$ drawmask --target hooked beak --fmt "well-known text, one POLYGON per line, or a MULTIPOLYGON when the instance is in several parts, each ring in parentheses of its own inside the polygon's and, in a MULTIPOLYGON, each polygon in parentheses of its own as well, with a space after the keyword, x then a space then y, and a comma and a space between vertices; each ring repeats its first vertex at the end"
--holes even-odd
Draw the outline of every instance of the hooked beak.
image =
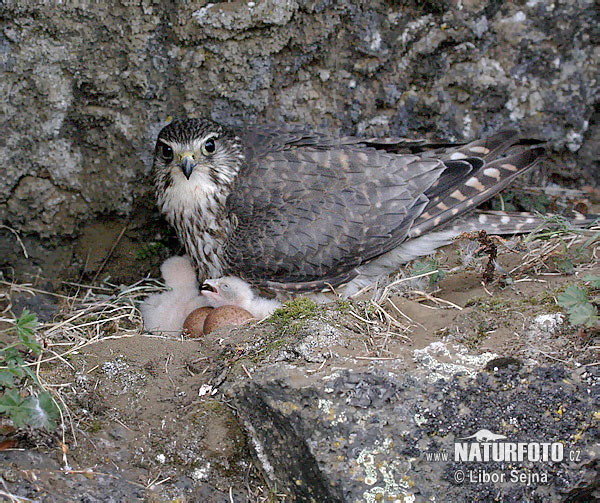
POLYGON ((181 169, 186 178, 189 179, 193 170, 197 164, 189 153, 182 156, 180 164, 181 169))
POLYGON ((222 306, 228 304, 221 296, 217 288, 217 280, 207 280, 203 283, 200 294, 205 298, 212 307, 217 307, 222 306))
POLYGON ((201 288, 201 293, 204 294, 208 292, 209 293, 217 293, 217 287, 216 282, 217 281, 208 279, 203 284, 201 288))

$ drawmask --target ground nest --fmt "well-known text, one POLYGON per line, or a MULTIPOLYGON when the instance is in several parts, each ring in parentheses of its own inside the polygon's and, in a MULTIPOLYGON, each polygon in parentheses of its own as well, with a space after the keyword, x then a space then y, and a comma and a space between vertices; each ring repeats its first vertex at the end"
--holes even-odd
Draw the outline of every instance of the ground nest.
POLYGON ((164 290, 164 285, 149 277, 127 287, 105 281, 90 285, 66 282, 51 292, 40 277, 28 283, 16 283, 5 277, 0 283, 0 452, 12 453, 7 468, 0 470, 0 495, 15 501, 26 501, 28 497, 67 495, 91 479, 97 481, 99 494, 112 490, 117 494, 159 500, 187 495, 220 494, 225 500, 274 501, 286 499, 270 490, 255 462, 252 449, 229 401, 220 391, 223 382, 234 374, 251 378, 255 367, 290 357, 304 365, 308 374, 329 365, 372 365, 381 360, 404 360, 409 352, 438 340, 450 340, 472 350, 537 361, 557 361, 570 367, 599 365, 598 323, 600 226, 579 230, 563 225, 560 229, 544 227, 531 235, 507 240, 482 234, 461 236, 456 243, 363 290, 352 299, 340 299, 332 288, 329 304, 303 298, 289 302, 267 320, 200 339, 186 339, 169 334, 146 333, 138 307, 149 294, 164 290), (33 453, 44 454, 43 461, 33 460, 33 453))

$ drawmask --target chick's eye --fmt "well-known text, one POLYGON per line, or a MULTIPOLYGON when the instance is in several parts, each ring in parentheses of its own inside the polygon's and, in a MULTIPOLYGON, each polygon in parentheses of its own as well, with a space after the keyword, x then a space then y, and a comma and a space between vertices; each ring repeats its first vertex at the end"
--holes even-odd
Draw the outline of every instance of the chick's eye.
POLYGON ((172 161, 174 156, 172 147, 163 143, 160 143, 159 146, 158 150, 160 155, 164 160, 168 162, 172 161))
POLYGON ((228 291, 230 288, 231 287, 227 284, 223 284, 222 286, 223 290, 228 291))
POLYGON ((213 138, 209 138, 203 145, 202 148, 204 154, 207 155, 213 154, 215 152, 216 148, 215 142, 213 138))

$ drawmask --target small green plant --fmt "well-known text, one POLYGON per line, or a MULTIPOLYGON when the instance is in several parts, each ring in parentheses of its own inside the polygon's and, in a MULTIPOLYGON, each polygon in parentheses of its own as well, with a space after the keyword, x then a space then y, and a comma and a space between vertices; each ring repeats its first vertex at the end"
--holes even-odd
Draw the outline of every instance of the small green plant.
POLYGON ((434 258, 430 258, 425 261, 416 260, 412 265, 410 272, 410 276, 417 276, 429 273, 433 273, 427 277, 431 286, 433 286, 442 279, 444 278, 445 272, 440 268, 440 264, 438 260, 434 258))
MULTIPOLYGON (((600 321, 597 308, 592 302, 588 293, 586 290, 577 285, 569 285, 562 294, 557 297, 557 302, 560 307, 566 309, 569 316, 569 321, 575 325, 580 325, 589 328, 600 326, 600 321)), ((587 276, 582 279, 590 283, 592 289, 600 288, 600 277, 596 276, 587 276)))
POLYGON ((352 308, 352 304, 349 300, 336 299, 336 304, 337 310, 341 313, 345 313, 349 312, 352 308))
POLYGON ((585 282, 589 283, 590 287, 594 289, 600 289, 600 276, 591 275, 587 275, 582 278, 585 282))
POLYGON ((512 188, 511 190, 503 191, 501 197, 495 198, 491 201, 491 206, 493 210, 510 211, 508 212, 521 211, 527 211, 531 212, 536 211, 542 214, 551 213, 554 203, 552 199, 547 195, 543 193, 536 194, 523 190, 512 188))
POLYGON ((60 414, 58 408, 51 395, 44 390, 35 374, 25 360, 29 356, 38 356, 42 350, 35 337, 35 330, 38 324, 37 317, 24 308, 22 315, 17 320, 15 326, 5 331, 14 337, 15 341, 0 349, 0 415, 4 414, 9 417, 17 428, 27 425, 38 428, 45 428, 51 431, 56 428, 56 421, 60 414), (34 384, 37 389, 37 394, 30 389, 34 384))
POLYGON ((163 243, 159 242, 150 242, 146 243, 143 243, 140 248, 136 252, 136 260, 145 260, 155 256, 159 256, 162 251, 167 248, 163 243))

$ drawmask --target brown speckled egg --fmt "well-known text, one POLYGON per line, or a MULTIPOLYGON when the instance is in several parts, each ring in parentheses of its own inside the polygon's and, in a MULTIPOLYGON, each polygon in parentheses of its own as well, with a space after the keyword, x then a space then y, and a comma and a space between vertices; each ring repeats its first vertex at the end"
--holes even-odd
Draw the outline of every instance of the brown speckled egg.
POLYGON ((227 326, 241 325, 249 320, 253 319, 252 315, 246 310, 237 306, 228 305, 215 308, 206 318, 204 324, 204 334, 208 334, 216 329, 227 326))
POLYGON ((213 311, 213 307, 200 307, 191 312, 187 317, 184 322, 182 334, 184 338, 191 338, 203 336, 203 331, 205 320, 209 314, 213 311))

